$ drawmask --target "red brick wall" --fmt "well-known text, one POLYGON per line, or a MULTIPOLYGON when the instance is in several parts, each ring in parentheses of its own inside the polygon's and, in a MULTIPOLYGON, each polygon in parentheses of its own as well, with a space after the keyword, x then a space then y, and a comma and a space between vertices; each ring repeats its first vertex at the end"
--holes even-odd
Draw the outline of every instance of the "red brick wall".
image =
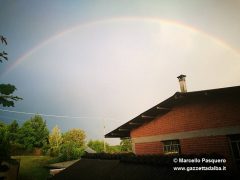
POLYGON ((181 153, 184 154, 192 154, 211 153, 216 153, 221 154, 227 158, 228 159, 232 158, 231 157, 231 151, 228 138, 227 136, 212 136, 210 137, 202 137, 186 139, 182 139, 180 140, 181 148, 181 153))
MULTIPOLYGON (((181 153, 184 154, 194 154, 213 153, 217 153, 222 155, 226 158, 227 162, 227 166, 231 167, 233 162, 232 156, 231 155, 231 151, 228 138, 227 136, 215 136, 213 137, 203 137, 184 139, 180 139, 180 143, 181 153)), ((163 154, 163 143, 161 142, 152 142, 150 143, 136 143, 135 146, 135 153, 139 155, 148 154, 163 154)))
MULTIPOLYGON (((184 154, 195 154, 212 153, 216 153, 221 154, 227 158, 229 161, 231 158, 231 151, 229 143, 227 136, 213 136, 211 137, 204 137, 185 139, 180 139, 180 143, 181 153, 184 154)), ((135 153, 138 154, 163 154, 163 143, 161 142, 153 142, 149 143, 136 143, 135 146, 135 153)))
POLYGON ((174 107, 171 111, 164 115, 159 117, 154 120, 139 127, 131 131, 131 137, 137 137, 150 136, 164 134, 189 131, 209 128, 224 127, 229 126, 240 125, 240 105, 239 101, 228 99, 216 99, 209 102, 199 101, 181 105, 174 107))
POLYGON ((163 144, 160 142, 152 142, 150 143, 139 143, 135 144, 135 153, 140 155, 141 154, 163 154, 163 144))

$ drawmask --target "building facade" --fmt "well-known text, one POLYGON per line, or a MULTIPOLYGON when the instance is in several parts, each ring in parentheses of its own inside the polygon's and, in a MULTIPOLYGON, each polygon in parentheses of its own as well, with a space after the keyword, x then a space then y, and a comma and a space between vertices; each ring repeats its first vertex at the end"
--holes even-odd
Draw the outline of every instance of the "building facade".
POLYGON ((169 98, 150 109, 140 114, 140 115, 119 127, 113 131, 105 135, 105 137, 110 137, 131 138, 134 152, 139 155, 144 154, 192 154, 213 153, 217 153, 225 156, 228 162, 235 162, 236 164, 240 164, 240 86, 216 89, 192 92, 187 92, 184 88, 185 84, 183 82, 183 89, 180 82, 181 92, 178 92, 169 98))

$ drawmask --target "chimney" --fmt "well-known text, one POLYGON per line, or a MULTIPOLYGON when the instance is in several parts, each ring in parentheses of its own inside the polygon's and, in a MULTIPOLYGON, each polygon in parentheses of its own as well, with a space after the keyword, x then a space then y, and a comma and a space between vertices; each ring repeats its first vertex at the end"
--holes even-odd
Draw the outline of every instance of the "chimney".
POLYGON ((181 75, 177 77, 179 80, 180 87, 181 93, 186 93, 187 91, 185 79, 186 75, 181 75))

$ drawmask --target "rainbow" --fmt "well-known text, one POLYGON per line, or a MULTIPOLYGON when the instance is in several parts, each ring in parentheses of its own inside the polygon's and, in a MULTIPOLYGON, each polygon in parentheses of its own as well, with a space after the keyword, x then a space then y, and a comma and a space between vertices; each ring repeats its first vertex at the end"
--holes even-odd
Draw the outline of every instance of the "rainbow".
POLYGON ((78 25, 65 30, 61 32, 57 33, 50 37, 44 40, 40 43, 34 47, 30 49, 19 57, 11 64, 9 66, 6 70, 2 72, 1 76, 3 76, 7 74, 13 70, 22 63, 28 59, 28 57, 29 57, 40 49, 48 44, 53 41, 60 38, 65 35, 83 28, 94 26, 106 23, 123 22, 131 22, 135 21, 153 23, 171 25, 178 28, 182 28, 191 32, 198 33, 206 37, 210 40, 214 41, 217 45, 222 47, 223 48, 233 52, 240 56, 240 52, 236 49, 228 44, 223 40, 207 33, 182 22, 166 19, 162 19, 158 17, 113 17, 115 18, 111 18, 100 20, 84 23, 78 25))

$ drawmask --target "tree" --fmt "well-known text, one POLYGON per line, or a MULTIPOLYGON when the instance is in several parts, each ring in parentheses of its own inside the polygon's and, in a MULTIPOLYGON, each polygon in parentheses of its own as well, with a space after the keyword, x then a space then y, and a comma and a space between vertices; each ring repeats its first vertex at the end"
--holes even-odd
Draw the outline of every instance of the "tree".
POLYGON ((16 89, 17 88, 13 85, 9 84, 0 84, 0 104, 1 104, 5 107, 10 107, 10 106, 14 107, 14 101, 22 100, 23 99, 17 96, 12 95, 16 89))
POLYGON ((129 138, 125 139, 122 139, 120 143, 122 153, 123 152, 132 152, 132 146, 131 139, 127 139, 129 138))
POLYGON ((121 153, 121 146, 119 145, 112 145, 114 146, 110 146, 109 149, 109 153, 121 153))
POLYGON ((16 120, 15 120, 10 124, 8 125, 9 137, 9 139, 10 143, 15 143, 18 139, 18 134, 19 126, 16 120))
POLYGON ((19 130, 19 142, 25 146, 28 150, 33 150, 33 148, 40 148, 44 146, 47 143, 48 139, 49 133, 48 129, 46 125, 46 121, 44 121, 42 117, 38 115, 35 115, 35 116, 25 122, 19 130))
POLYGON ((10 150, 9 152, 10 147, 9 138, 9 134, 8 130, 7 125, 1 122, 0 123, 0 158, 10 158, 10 150))
POLYGON ((48 140, 49 142, 50 151, 50 155, 54 156, 58 156, 60 151, 60 147, 62 143, 63 139, 62 136, 61 131, 58 127, 57 124, 52 130, 50 135, 49 136, 48 140))
MULTIPOLYGON (((8 55, 5 51, 1 51, 3 52, 0 52, 0 62, 3 62, 1 61, 6 60, 7 62, 8 58, 7 55, 8 55)), ((0 36, 1 43, 7 45, 7 42, 5 37, 1 35, 0 36)))
MULTIPOLYGON (((17 88, 13 85, 9 84, 0 84, 0 105, 1 105, 5 107, 10 107, 10 106, 14 107, 14 102, 20 100, 22 100, 23 99, 17 96, 14 96, 13 94, 16 89, 17 88)), ((8 55, 5 51, 1 51, 3 52, 0 52, 0 61, 2 64, 3 60, 7 60, 6 61, 8 60, 7 55, 8 55)), ((0 36, 1 43, 7 45, 7 41, 6 38, 1 35, 0 36)))
POLYGON ((98 153, 103 153, 101 152, 110 153, 118 153, 120 152, 120 148, 117 146, 110 146, 106 141, 105 144, 105 152, 104 149, 104 141, 100 140, 90 140, 87 144, 87 146, 94 150, 98 153))
MULTIPOLYGON (((104 152, 104 142, 99 140, 90 140, 87 145, 89 147, 96 151, 98 153, 104 152)), ((106 143, 105 144, 106 150, 108 146, 109 147, 110 146, 106 143)))
POLYGON ((61 146, 61 151, 60 149, 62 160, 68 160, 80 158, 81 155, 83 155, 85 147, 85 140, 86 136, 84 131, 80 129, 72 129, 63 134, 63 142, 61 146))
POLYGON ((79 147, 81 147, 85 145, 85 140, 86 136, 84 131, 80 129, 74 128, 70 130, 63 134, 63 143, 69 143, 73 142, 75 144, 79 147))

